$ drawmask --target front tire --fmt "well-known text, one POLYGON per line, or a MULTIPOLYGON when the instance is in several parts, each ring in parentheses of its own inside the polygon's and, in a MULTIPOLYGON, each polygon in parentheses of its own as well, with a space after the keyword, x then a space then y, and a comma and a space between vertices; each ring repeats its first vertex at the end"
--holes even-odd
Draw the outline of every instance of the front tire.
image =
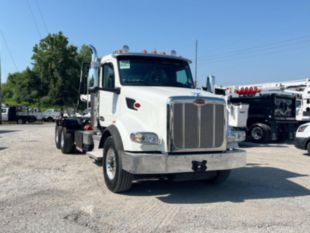
POLYGON ((310 142, 308 142, 307 147, 308 156, 310 156, 310 142))
POLYGON ((211 184, 217 185, 221 184, 227 180, 231 172, 231 170, 219 170, 221 171, 217 171, 216 176, 211 179, 210 179, 207 181, 211 184))
POLYGON ((132 185, 132 174, 129 173, 122 169, 122 162, 120 156, 116 147, 112 136, 111 136, 106 139, 106 141, 104 146, 103 163, 103 172, 106 185, 110 191, 115 192, 113 193, 118 193, 126 191, 130 189, 132 185))

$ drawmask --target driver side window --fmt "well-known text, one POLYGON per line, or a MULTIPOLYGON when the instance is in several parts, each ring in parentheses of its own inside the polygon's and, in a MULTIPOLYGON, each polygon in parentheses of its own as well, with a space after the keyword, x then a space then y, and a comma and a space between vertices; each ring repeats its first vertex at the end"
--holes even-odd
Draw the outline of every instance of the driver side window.
POLYGON ((115 87, 115 77, 114 73, 113 64, 111 63, 107 63, 102 66, 102 87, 104 88, 111 89, 115 87))

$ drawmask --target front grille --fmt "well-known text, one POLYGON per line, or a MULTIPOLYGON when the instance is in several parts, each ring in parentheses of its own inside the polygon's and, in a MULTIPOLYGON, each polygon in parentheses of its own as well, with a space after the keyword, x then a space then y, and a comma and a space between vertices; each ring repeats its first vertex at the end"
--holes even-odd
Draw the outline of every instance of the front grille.
POLYGON ((170 122, 170 152, 195 151, 200 151, 223 150, 227 147, 223 145, 225 141, 225 106, 223 102, 217 103, 207 103, 199 106, 192 101, 188 102, 178 102, 170 104, 170 115, 171 113, 170 122))

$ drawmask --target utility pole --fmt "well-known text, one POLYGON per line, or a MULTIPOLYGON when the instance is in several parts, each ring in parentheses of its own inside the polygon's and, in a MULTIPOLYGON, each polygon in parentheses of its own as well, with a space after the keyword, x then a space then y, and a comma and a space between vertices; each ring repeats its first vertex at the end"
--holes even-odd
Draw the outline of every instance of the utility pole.
POLYGON ((0 124, 2 124, 2 80, 1 76, 2 72, 1 67, 1 53, 0 55, 0 124))
POLYGON ((198 50, 198 40, 196 40, 195 47, 195 81, 194 79, 195 82, 194 84, 196 89, 197 85, 197 64, 198 50))

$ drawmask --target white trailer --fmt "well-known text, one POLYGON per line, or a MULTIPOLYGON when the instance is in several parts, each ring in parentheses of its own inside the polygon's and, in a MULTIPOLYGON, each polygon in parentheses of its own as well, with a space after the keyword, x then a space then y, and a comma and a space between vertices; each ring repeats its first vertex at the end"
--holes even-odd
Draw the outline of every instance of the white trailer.
POLYGON ((84 95, 83 99, 90 100, 91 118, 62 118, 56 121, 55 136, 55 145, 65 153, 71 153, 75 149, 89 154, 92 158, 102 161, 104 178, 107 186, 112 192, 120 192, 130 189, 133 180, 149 177, 158 177, 190 179, 206 179, 214 183, 223 182, 228 176, 231 170, 246 166, 246 156, 245 151, 239 149, 236 142, 244 139, 239 131, 229 130, 227 123, 227 115, 225 98, 206 91, 195 89, 189 65, 190 61, 185 58, 177 56, 174 51, 171 55, 154 52, 130 53, 127 47, 98 59, 95 48, 91 46, 93 54, 89 76, 89 97, 84 95))

